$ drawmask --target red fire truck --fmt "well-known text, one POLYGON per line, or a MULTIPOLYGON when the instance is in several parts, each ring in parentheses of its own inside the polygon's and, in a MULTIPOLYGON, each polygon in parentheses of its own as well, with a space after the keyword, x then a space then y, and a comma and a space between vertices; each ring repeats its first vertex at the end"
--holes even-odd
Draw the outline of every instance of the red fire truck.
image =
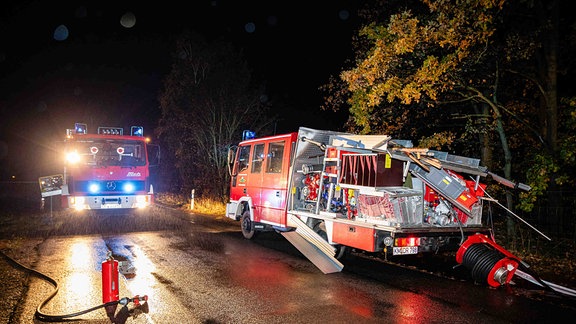
POLYGON ((143 127, 137 126, 132 126, 130 135, 124 135, 123 128, 113 127, 98 127, 97 134, 89 134, 86 124, 76 123, 74 129, 68 129, 64 143, 65 157, 62 191, 62 201, 63 207, 79 210, 128 210, 145 208, 154 203, 154 193, 150 173, 150 167, 157 165, 159 158, 159 150, 157 146, 149 144, 147 139, 143 136, 143 127))
POLYGON ((344 267, 339 261, 350 249, 384 253, 391 256, 446 251, 458 251, 457 261, 474 269, 479 279, 495 286, 508 282, 518 265, 517 259, 495 243, 482 211, 484 200, 492 200, 485 192, 486 185, 480 182, 481 177, 491 176, 504 185, 530 190, 527 185, 513 183, 493 174, 479 164, 479 160, 427 149, 415 148, 410 140, 397 140, 385 135, 360 135, 300 127, 298 132, 261 138, 244 139, 229 155, 231 176, 230 198, 226 212, 229 218, 240 221, 243 236, 251 240, 258 232, 274 230, 280 233, 325 273, 338 272, 344 267))

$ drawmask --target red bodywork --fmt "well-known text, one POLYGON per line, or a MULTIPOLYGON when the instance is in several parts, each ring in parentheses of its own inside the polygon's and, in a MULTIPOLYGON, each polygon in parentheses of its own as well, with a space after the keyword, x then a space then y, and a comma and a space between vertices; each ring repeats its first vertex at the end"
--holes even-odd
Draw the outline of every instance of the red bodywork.
POLYGON ((252 204, 251 209, 253 213, 255 222, 262 222, 274 225, 286 226, 286 208, 290 162, 290 158, 293 146, 297 139, 297 132, 287 134, 245 141, 241 145, 248 151, 246 158, 237 160, 234 166, 230 196, 232 200, 239 200, 246 195, 252 198, 252 204))
POLYGON ((153 193, 150 181, 149 165, 146 138, 139 136, 91 134, 75 134, 66 139, 66 154, 75 153, 80 157, 77 163, 66 162, 64 182, 67 187, 67 192, 63 194, 63 206, 78 209, 126 209, 146 207, 153 203, 153 193))

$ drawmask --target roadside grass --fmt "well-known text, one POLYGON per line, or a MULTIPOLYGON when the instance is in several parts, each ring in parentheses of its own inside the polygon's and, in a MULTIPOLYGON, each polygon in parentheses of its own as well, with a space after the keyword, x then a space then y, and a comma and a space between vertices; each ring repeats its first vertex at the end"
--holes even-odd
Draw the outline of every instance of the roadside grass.
POLYGON ((226 204, 222 201, 211 198, 195 198, 194 200, 193 209, 192 209, 191 198, 181 194, 167 193, 158 193, 154 196, 157 202, 166 205, 177 208, 186 209, 191 209, 193 212, 201 214, 217 216, 225 216, 226 208, 226 204))

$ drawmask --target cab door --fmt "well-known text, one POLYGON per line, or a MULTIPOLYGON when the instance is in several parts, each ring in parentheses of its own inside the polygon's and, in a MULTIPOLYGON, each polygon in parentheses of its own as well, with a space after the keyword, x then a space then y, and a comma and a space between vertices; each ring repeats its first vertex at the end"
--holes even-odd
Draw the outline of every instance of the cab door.
POLYGON ((252 145, 248 144, 239 146, 233 169, 231 180, 230 195, 231 200, 238 201, 241 197, 254 195, 254 191, 252 188, 252 183, 249 171, 250 161, 250 156, 252 145))
POLYGON ((250 160, 250 164, 247 176, 249 182, 248 186, 248 193, 252 199, 253 207, 253 214, 255 222, 259 222, 263 219, 262 210, 262 198, 261 194, 262 182, 262 177, 265 152, 264 154, 265 143, 255 143, 254 142, 250 160))
POLYGON ((271 224, 282 226, 286 226, 286 211, 287 191, 289 166, 290 152, 290 137, 279 139, 266 143, 265 156, 262 177, 261 202, 262 206, 262 219, 271 224))

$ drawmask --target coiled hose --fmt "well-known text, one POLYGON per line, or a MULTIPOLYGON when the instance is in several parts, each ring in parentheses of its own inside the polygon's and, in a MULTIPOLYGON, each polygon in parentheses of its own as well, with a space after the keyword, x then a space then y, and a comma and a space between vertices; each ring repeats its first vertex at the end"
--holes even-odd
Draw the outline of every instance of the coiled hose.
MULTIPOLYGON (((52 292, 43 302, 39 304, 35 312, 34 317, 38 320, 46 322, 61 322, 71 318, 75 317, 103 308, 110 306, 116 306, 119 304, 126 305, 131 302, 140 297, 131 298, 125 297, 119 300, 105 303, 80 311, 74 313, 59 315, 47 314, 42 312, 42 308, 56 295, 59 289, 58 284, 54 279, 38 271, 25 266, 10 257, 0 250, 0 254, 11 264, 44 280, 45 280, 54 286, 54 290, 52 292)), ((147 296, 142 298, 146 300, 147 296)))
POLYGON ((496 250, 490 248, 484 244, 472 244, 466 251, 463 257, 463 265, 470 269, 472 277, 476 282, 486 283, 489 275, 496 263, 503 258, 502 254, 496 250))

